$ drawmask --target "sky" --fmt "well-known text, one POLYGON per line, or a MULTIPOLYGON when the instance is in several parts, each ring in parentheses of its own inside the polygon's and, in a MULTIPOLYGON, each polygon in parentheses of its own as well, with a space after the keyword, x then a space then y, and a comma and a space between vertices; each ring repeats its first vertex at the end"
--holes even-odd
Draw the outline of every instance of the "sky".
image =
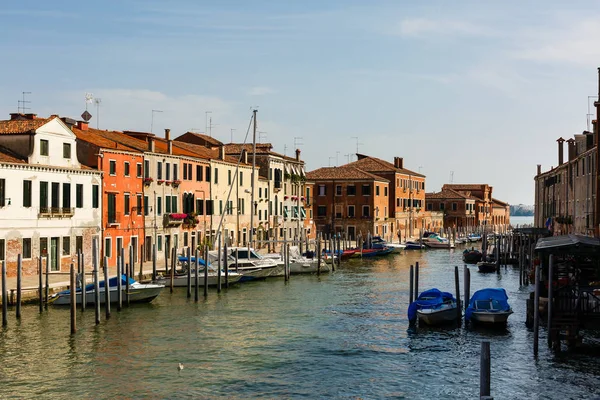
POLYGON ((176 136, 187 131, 208 132, 223 142, 244 142, 253 108, 258 109, 258 141, 273 143, 275 151, 292 155, 295 147, 300 148, 308 170, 354 161, 356 151, 390 161, 403 156, 405 168, 427 175, 427 191, 439 191, 444 183, 489 183, 495 197, 513 204, 533 204, 536 164, 546 171, 557 164, 557 137, 567 138, 588 128, 589 113, 595 113, 591 96, 598 94, 598 67, 600 63, 600 3, 595 1, 357 1, 278 1, 128 0, 99 2, 24 0, 3 4, 0 13, 0 119, 17 110, 24 91, 31 111, 41 116, 57 114, 78 119, 86 107, 93 116, 90 125, 102 129, 150 131, 162 136, 166 127, 176 136), (99 107, 85 102, 86 92, 101 100, 99 107))

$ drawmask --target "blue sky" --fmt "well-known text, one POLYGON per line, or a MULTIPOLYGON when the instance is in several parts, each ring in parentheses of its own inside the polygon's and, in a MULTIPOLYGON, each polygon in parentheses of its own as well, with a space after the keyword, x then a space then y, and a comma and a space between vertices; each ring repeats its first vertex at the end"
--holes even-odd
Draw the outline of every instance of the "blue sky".
POLYGON ((85 108, 84 95, 87 91, 102 99, 99 122, 95 105, 89 105, 93 127, 150 131, 153 109, 163 111, 154 115, 153 132, 161 134, 166 127, 177 135, 188 130, 205 131, 207 110, 214 124, 212 135, 228 143, 233 128, 235 141, 243 140, 253 105, 257 107, 262 141, 273 142, 276 151, 292 154, 295 138, 310 169, 345 163, 356 150, 356 136, 360 152, 392 161, 394 156, 404 157, 406 167, 427 174, 427 191, 436 191, 454 175, 454 183, 490 183, 497 198, 513 203, 533 204, 533 177, 538 163, 545 170, 557 164, 556 138, 569 137, 586 129, 589 96, 597 94, 600 47, 596 43, 600 33, 600 3, 588 2, 396 1, 116 1, 96 2, 64 1, 53 3, 38 1, 9 2, 0 9, 0 77, 0 116, 16 111, 21 92, 28 91, 33 113, 77 117, 85 108))

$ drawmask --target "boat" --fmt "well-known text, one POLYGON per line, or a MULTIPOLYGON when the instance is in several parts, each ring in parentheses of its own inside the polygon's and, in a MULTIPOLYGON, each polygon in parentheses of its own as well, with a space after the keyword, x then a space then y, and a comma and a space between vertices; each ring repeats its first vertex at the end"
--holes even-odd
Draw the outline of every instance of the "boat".
MULTIPOLYGON (((187 270, 178 270, 173 277, 173 287, 187 287, 187 270)), ((219 276, 218 271, 211 269, 210 264, 207 276, 208 280, 208 286, 218 286, 219 276)), ((243 275, 229 269, 227 279, 229 284, 238 282, 242 279, 243 275)), ((157 282, 164 285, 170 285, 170 275, 165 276, 160 276, 157 278, 157 282)), ((200 286, 204 286, 204 271, 206 267, 199 268, 198 280, 200 286)), ((193 269, 190 274, 191 281, 191 285, 195 286, 195 272, 193 269)), ((225 284, 225 272, 221 270, 221 284, 225 284)))
MULTIPOLYGON (((127 279, 124 273, 121 278, 122 284, 122 297, 124 300, 128 290, 129 294, 129 302, 150 302, 158 296, 164 287, 164 285, 151 283, 147 284, 140 283, 129 277, 129 285, 127 285, 127 279)), ((48 301, 55 305, 69 305, 71 301, 71 290, 65 290, 60 292, 53 294, 48 301)), ((109 279, 110 301, 115 304, 118 300, 118 276, 109 279)), ((86 304, 95 304, 95 286, 93 283, 85 286, 86 298, 86 304)), ((100 304, 105 304, 105 281, 99 281, 100 304)), ((76 304, 82 304, 82 287, 76 289, 76 304)))
POLYGON ((386 248, 392 249, 391 253, 401 253, 405 249, 406 245, 399 243, 397 244, 393 243, 389 243, 383 239, 379 236, 374 236, 366 240, 363 244, 363 249, 382 249, 386 248))
POLYGON ((463 252, 463 260, 465 263, 474 264, 481 261, 483 256, 483 254, 478 250, 476 250, 472 248, 471 250, 467 249, 466 248, 463 252))
POLYGON ((408 309, 408 317, 410 322, 414 323, 417 319, 422 322, 428 325, 439 325, 455 321, 458 319, 457 301, 452 294, 447 292, 442 292, 435 288, 423 292, 418 296, 417 300, 411 303, 408 309))
POLYGON ((375 248, 358 250, 357 252, 353 254, 352 258, 367 257, 371 257, 382 256, 387 255, 393 253, 393 249, 386 247, 382 248, 375 248))
MULTIPOLYGON (((230 271, 234 271, 242 275, 241 282, 257 279, 264 279, 268 277, 283 276, 283 265, 276 259, 263 257, 252 248, 246 247, 236 247, 234 246, 227 249, 228 254, 227 259, 227 267, 230 271)), ((218 251, 209 251, 209 261, 214 265, 217 261, 218 255, 218 251)))
POLYGON ((406 241, 406 242, 402 244, 405 246, 405 250, 421 250, 426 248, 426 246, 417 241, 406 241))
POLYGON ((467 236, 467 240, 470 242, 476 242, 481 240, 482 238, 481 234, 473 233, 467 236))
POLYGON ((430 233, 428 236, 423 238, 423 242, 427 247, 432 248, 450 248, 454 247, 450 241, 446 238, 443 238, 438 235, 434 233, 430 233))
MULTIPOLYGON (((315 273, 319 272, 318 258, 312 257, 314 258, 309 258, 301 254, 298 246, 290 246, 289 251, 290 263, 289 261, 290 274, 294 274, 315 273)), ((281 268, 281 276, 283 276, 284 270, 284 262, 282 254, 272 253, 266 256, 266 258, 277 263, 281 268)), ((326 264, 330 262, 331 256, 330 251, 322 257, 320 269, 321 272, 330 272, 330 267, 326 264), (329 257, 326 255, 329 254, 329 257)))
POLYGON ((459 237, 454 240, 455 245, 464 244, 468 242, 467 238, 463 237, 459 237))
POLYGON ((508 297, 504 288, 487 288, 476 291, 471 298, 467 309, 465 313, 465 320, 481 323, 500 325, 505 325, 508 318, 513 312, 508 302, 508 297))
POLYGON ((489 273, 496 272, 497 268, 497 266, 495 262, 486 261, 482 261, 477 263, 477 265, 479 272, 484 273, 489 273))
POLYGON ((341 259, 343 260, 348 259, 356 255, 356 253, 359 253, 360 255, 360 249, 347 249, 341 252, 341 259))

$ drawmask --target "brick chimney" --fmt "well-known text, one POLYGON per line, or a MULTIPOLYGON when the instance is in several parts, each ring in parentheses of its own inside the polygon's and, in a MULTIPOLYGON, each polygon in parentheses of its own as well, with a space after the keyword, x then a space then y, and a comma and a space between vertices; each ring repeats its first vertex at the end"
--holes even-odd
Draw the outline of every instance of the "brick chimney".
POLYGON ((537 175, 540 175, 541 173, 541 164, 538 164, 537 167, 537 175))
POLYGON ((170 139, 170 129, 165 129, 165 138, 168 142, 170 139))
POLYGON ((572 138, 570 138, 570 139, 566 141, 568 145, 568 157, 569 161, 571 161, 576 158, 576 147, 575 140, 572 138))
POLYGON ((561 136, 558 140, 557 138, 558 146, 558 164, 559 166, 563 164, 564 160, 563 151, 564 145, 564 140, 561 136))
POLYGON ((151 152, 155 152, 155 139, 152 137, 148 137, 147 139, 148 147, 148 151, 151 152))
POLYGON ((301 151, 300 149, 296 149, 296 160, 299 161, 300 161, 300 157, 301 151))
POLYGON ((26 113, 28 114, 24 114, 25 118, 30 120, 34 120, 36 118, 37 114, 33 113, 26 113))
POLYGON ((220 156, 220 160, 225 160, 225 146, 223 145, 222 144, 219 148, 220 156))
POLYGON ((242 157, 241 159, 243 164, 248 164, 248 153, 246 149, 242 149, 242 157))
POLYGON ((402 169, 403 169, 403 158, 401 157, 394 157, 394 164, 395 168, 402 169))
POLYGON ((77 121, 77 128, 83 131, 87 131, 89 127, 89 123, 85 121, 77 121))
POLYGON ((173 154, 173 148, 172 141, 170 138, 170 129, 165 129, 165 138, 167 142, 168 154, 173 154))

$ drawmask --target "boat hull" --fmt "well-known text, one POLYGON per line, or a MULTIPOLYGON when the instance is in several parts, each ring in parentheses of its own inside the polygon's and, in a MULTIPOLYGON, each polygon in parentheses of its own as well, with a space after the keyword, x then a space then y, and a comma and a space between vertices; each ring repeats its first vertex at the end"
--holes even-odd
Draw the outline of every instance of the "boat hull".
POLYGON ((487 263, 478 263, 477 265, 479 272, 484 273, 491 273, 496 272, 496 264, 494 263, 489 263, 485 262, 487 263))
MULTIPOLYGON (((290 261, 290 274, 297 274, 314 273, 318 273, 318 266, 316 260, 310 260, 306 261, 290 261)), ((330 268, 329 264, 321 263, 321 272, 329 272, 330 268)))
POLYGON ((471 316, 471 320, 478 323, 491 324, 495 324, 499 325, 506 324, 509 316, 513 313, 512 309, 511 311, 500 311, 492 312, 478 311, 474 311, 471 316))
POLYGON ((419 321, 432 326, 445 324, 456 321, 458 318, 458 314, 457 309, 455 304, 453 307, 449 307, 439 310, 431 309, 417 310, 419 321))
MULTIPOLYGON (((129 302, 150 302, 156 298, 161 292, 165 285, 157 284, 138 284, 129 286, 129 302)), ((50 301, 55 305, 69 305, 71 301, 71 297, 70 293, 59 293, 50 301)), ((111 303, 116 303, 118 300, 118 288, 110 286, 110 299, 111 303)), ((86 293, 86 304, 94 304, 94 290, 88 290, 86 293)), ((100 296, 100 304, 105 304, 105 288, 101 287, 99 291, 100 296)), ((82 304, 82 292, 76 292, 76 304, 82 304)), ((122 298, 125 299, 127 294, 126 285, 123 285, 122 292, 122 298)))
MULTIPOLYGON (((175 275, 173 279, 173 287, 187 287, 187 274, 183 275, 175 275)), ((212 272, 208 274, 208 286, 218 286, 218 274, 212 272)), ((229 284, 238 282, 244 276, 241 274, 229 272, 228 277, 228 282, 229 284)), ((158 282, 166 286, 170 286, 170 276, 159 278, 158 282)), ((204 276, 201 272, 198 278, 199 286, 204 286, 204 276)), ((195 276, 192 272, 191 277, 191 285, 194 286, 195 284, 195 276)), ((221 284, 225 284, 225 275, 223 272, 221 275, 221 284)))

